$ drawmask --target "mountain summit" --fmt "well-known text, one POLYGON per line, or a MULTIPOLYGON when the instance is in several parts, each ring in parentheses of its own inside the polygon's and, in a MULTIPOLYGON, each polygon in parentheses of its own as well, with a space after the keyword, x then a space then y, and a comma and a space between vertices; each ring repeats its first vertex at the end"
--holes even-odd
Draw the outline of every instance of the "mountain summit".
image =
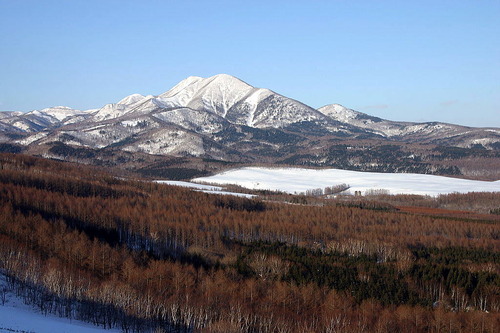
POLYGON ((328 121, 324 115, 310 107, 292 99, 280 95, 268 89, 256 88, 235 77, 225 74, 221 74, 206 78, 192 76, 182 81, 168 91, 158 96, 144 96, 135 94, 127 97, 115 104, 108 104, 93 115, 93 119, 98 121, 121 117, 127 114, 145 114, 153 112, 159 109, 174 109, 183 108, 211 113, 234 124, 260 128, 272 127, 276 128, 285 126, 302 121, 317 120, 328 121))
MULTIPOLYGON (((64 107, 57 107, 23 113, 9 112, 0 113, 0 143, 15 145, 20 149, 56 157, 61 154, 55 147, 97 149, 101 152, 107 151, 176 156, 191 156, 230 161, 279 161, 292 164, 331 165, 336 153, 332 146, 348 140, 350 145, 370 140, 393 146, 402 142, 412 144, 469 148, 473 147, 492 150, 500 150, 500 128, 474 128, 442 123, 414 123, 389 121, 358 112, 337 104, 332 104, 316 109, 268 89, 254 87, 235 77, 225 74, 220 74, 207 78, 193 76, 186 78, 169 90, 157 96, 134 94, 96 110, 79 111, 64 107)), ((349 165, 366 165, 365 156, 348 159, 349 165)))

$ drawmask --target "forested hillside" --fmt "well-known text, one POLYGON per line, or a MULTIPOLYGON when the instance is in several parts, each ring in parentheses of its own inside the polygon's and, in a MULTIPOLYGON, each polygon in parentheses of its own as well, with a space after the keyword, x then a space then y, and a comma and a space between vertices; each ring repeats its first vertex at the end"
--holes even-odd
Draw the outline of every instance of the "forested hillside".
MULTIPOLYGON (((107 328, 116 327, 128 332, 496 332, 500 324, 500 229, 498 220, 448 216, 442 217, 408 209, 404 212, 354 204, 335 204, 307 205, 307 199, 293 204, 208 194, 146 181, 123 179, 95 168, 12 154, 0 154, 0 269, 8 278, 9 286, 42 311, 85 320, 107 328)), ((482 198, 477 193, 469 198, 482 198)))

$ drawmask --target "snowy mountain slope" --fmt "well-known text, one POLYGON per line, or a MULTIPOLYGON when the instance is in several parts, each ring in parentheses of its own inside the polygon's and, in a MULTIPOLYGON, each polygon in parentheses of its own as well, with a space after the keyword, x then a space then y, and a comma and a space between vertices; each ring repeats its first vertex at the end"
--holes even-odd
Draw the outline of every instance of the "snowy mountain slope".
POLYGON ((119 105, 129 105, 134 104, 138 102, 142 101, 147 97, 140 94, 133 94, 124 98, 117 103, 119 105))
POLYGON ((22 112, 10 111, 3 111, 5 112, 0 112, 0 120, 3 119, 9 118, 22 115, 23 114, 22 112))
POLYGON ((21 130, 13 124, 12 124, 8 122, 2 122, 0 119, 0 132, 7 133, 13 133, 20 132, 21 130))
POLYGON ((234 123, 242 125, 247 125, 252 127, 263 128, 273 127, 274 128, 282 128, 294 123, 298 123, 304 121, 318 121, 326 123, 327 125, 328 121, 324 116, 313 109, 299 102, 264 89, 259 89, 251 92, 251 93, 228 110, 227 119, 234 123))
POLYGON ((181 82, 171 90, 159 95, 159 99, 167 105, 173 107, 187 107, 193 109, 202 109, 216 114, 222 117, 225 117, 229 109, 255 88, 234 77, 225 74, 221 74, 206 79, 195 77, 191 77, 181 82))
POLYGON ((370 116, 366 114, 350 109, 338 104, 331 104, 319 108, 318 111, 331 118, 343 124, 347 124, 384 137, 390 137, 399 134, 406 124, 402 123, 387 121, 377 117, 370 116))
POLYGON ((93 115, 93 121, 99 121, 117 118, 132 114, 145 114, 160 109, 182 108, 210 113, 226 119, 232 123, 257 127, 277 127, 305 119, 310 120, 313 113, 316 118, 325 118, 310 107, 277 94, 267 89, 255 88, 232 76, 222 74, 205 79, 198 77, 190 77, 182 81, 172 89, 156 97, 150 96, 145 97, 135 94, 127 97, 115 104, 108 104, 93 115), (306 111, 296 112, 302 108, 306 111))
MULTIPOLYGON (((92 118, 92 122, 97 122, 110 119, 118 118, 126 114, 134 111, 136 107, 149 101, 154 97, 152 96, 143 96, 139 94, 133 94, 124 98, 117 103, 107 104, 97 111, 93 113, 92 118)), ((156 107, 153 103, 153 109, 156 107)))
POLYGON ((67 123, 70 123, 76 119, 77 121, 81 121, 89 116, 89 112, 77 110, 62 106, 58 106, 56 107, 47 108, 40 110, 34 110, 26 113, 12 112, 3 113, 0 117, 0 126, 5 126, 10 125, 18 131, 28 133, 37 132, 52 127, 60 127, 67 123))
POLYGON ((146 136, 138 137, 132 142, 123 145, 122 150, 130 152, 144 152, 149 154, 164 155, 185 155, 189 154, 193 156, 202 156, 205 152, 203 142, 203 138, 200 136, 181 129, 169 128, 162 128, 157 130, 156 130, 146 136))
POLYGON ((60 122, 53 117, 49 115, 45 115, 33 112, 25 114, 18 115, 11 117, 7 117, 0 120, 5 126, 11 125, 16 131, 21 132, 30 133, 39 131, 51 126, 52 124, 60 122))
MULTIPOLYGON (((114 150, 119 150, 127 152, 138 152, 155 155, 194 156, 200 156, 221 159, 237 160, 241 159, 235 151, 228 147, 219 144, 204 134, 209 134, 214 131, 219 131, 222 127, 216 115, 204 114, 194 110, 176 109, 167 111, 161 109, 154 112, 140 117, 124 116, 117 119, 108 120, 97 123, 87 122, 83 125, 69 125, 53 131, 42 131, 16 141, 20 144, 41 146, 46 145, 50 147, 57 143, 78 147, 114 150), (201 118, 206 118, 201 123, 192 121, 201 118), (209 122, 208 118, 213 118, 209 122)), ((45 156, 55 157, 51 152, 45 156)))
POLYGON ((119 143, 113 147, 129 152, 138 152, 156 155, 191 156, 198 157, 206 157, 219 160, 243 160, 239 152, 218 143, 206 136, 174 125, 166 125, 154 131, 137 135, 131 139, 127 139, 119 143))
POLYGON ((153 113, 152 116, 167 123, 176 124, 184 128, 200 133, 213 133, 221 131, 223 127, 229 124, 225 119, 217 115, 203 111, 181 107, 183 108, 168 109, 170 110, 161 109, 153 113))
MULTIPOLYGON (((185 130, 209 136, 222 131, 232 124, 257 128, 282 128, 288 125, 305 121, 317 121, 321 126, 332 127, 331 121, 321 113, 297 101, 285 97, 266 89, 255 88, 240 80, 229 75, 221 74, 206 79, 198 77, 190 77, 182 81, 172 89, 156 97, 137 94, 130 95, 115 103, 106 105, 100 109, 81 112, 67 108, 60 107, 49 110, 35 111, 22 115, 26 120, 36 115, 40 121, 46 121, 36 128, 32 126, 25 132, 36 132, 29 137, 16 140, 20 144, 43 144, 60 141, 68 144, 96 148, 115 146, 123 141, 137 142, 136 137, 139 132, 146 142, 148 141, 146 132, 151 130, 149 142, 158 141, 157 127, 175 125, 185 130), (141 126, 131 126, 130 123, 141 124, 141 126), (76 121, 76 117, 83 117, 76 121)), ((190 144, 182 138, 184 149, 160 148, 156 145, 143 145, 139 148, 128 147, 129 151, 139 150, 154 154, 168 154, 181 151, 191 151, 193 156, 199 156, 203 151, 199 146, 199 141, 196 135, 186 136, 198 142, 190 144), (192 149, 193 145, 199 148, 192 149)))
MULTIPOLYGON (((338 161, 337 154, 337 148, 331 149, 336 140, 385 140, 388 144, 399 142, 465 147, 484 147, 490 149, 500 149, 500 128, 482 129, 439 123, 423 123, 395 122, 374 117, 334 104, 325 106, 317 110, 296 100, 284 96, 267 89, 254 87, 225 73, 207 78, 193 76, 185 79, 168 91, 157 96, 132 94, 115 103, 107 104, 100 109, 81 111, 65 107, 57 107, 23 113, 8 112, 0 114, 0 142, 18 144, 29 148, 49 146, 55 143, 97 149, 121 150, 157 155, 191 156, 220 159, 234 158, 238 161, 259 161, 309 164, 314 159, 313 165, 338 161)), ((347 164, 356 167, 361 163, 367 163, 361 155, 350 158, 347 164)), ((39 155, 41 150, 35 149, 39 155)))
POLYGON ((333 119, 345 124, 349 124, 375 134, 388 138, 403 141, 413 142, 417 141, 422 142, 431 142, 439 144, 445 144, 453 146, 470 147, 476 144, 480 144, 486 147, 496 142, 500 142, 500 130, 491 129, 473 128, 451 124, 435 122, 423 123, 416 123, 391 121, 372 116, 350 109, 338 104, 332 104, 321 107, 317 110, 333 119))
POLYGON ((86 113, 79 110, 72 109, 68 107, 62 106, 57 106, 55 107, 47 108, 40 110, 36 110, 29 112, 24 115, 28 116, 31 115, 35 115, 39 117, 44 118, 54 123, 58 121, 63 122, 69 118, 86 113))
POLYGON ((255 88, 236 78, 226 74, 221 74, 206 79, 195 77, 191 77, 183 81, 167 92, 157 97, 167 106, 174 107, 183 107, 213 113, 235 124, 261 128, 273 127, 278 128, 284 127, 290 124, 305 121, 319 120, 327 123, 328 119, 312 108, 304 104, 276 93, 268 89, 255 88))
POLYGON ((24 144, 30 142, 27 144, 45 144, 53 142, 62 142, 66 144, 95 148, 102 148, 117 144, 140 133, 148 132, 159 127, 158 121, 147 116, 127 120, 125 119, 119 121, 95 123, 91 122, 87 122, 80 124, 74 124, 63 127, 53 131, 45 131, 37 133, 29 137, 18 140, 17 143, 24 144))

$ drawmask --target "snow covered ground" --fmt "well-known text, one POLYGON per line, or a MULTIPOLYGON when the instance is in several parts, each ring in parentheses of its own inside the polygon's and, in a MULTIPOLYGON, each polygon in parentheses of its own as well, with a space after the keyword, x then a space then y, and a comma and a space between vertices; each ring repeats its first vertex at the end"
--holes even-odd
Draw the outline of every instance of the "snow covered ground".
MULTIPOLYGON (((25 333, 99 333, 107 333, 120 332, 120 330, 106 330, 84 322, 62 318, 50 314, 46 316, 38 312, 32 307, 23 303, 21 299, 17 298, 13 293, 7 291, 7 300, 3 307, 0 299, 0 333, 10 333, 14 332, 25 333)), ((0 288, 6 286, 5 276, 0 274, 0 288)))
POLYGON ((200 191, 202 192, 212 194, 225 195, 238 196, 236 197, 252 198, 257 196, 255 195, 254 195, 243 193, 234 192, 222 191, 200 191))
POLYGON ((160 180, 155 180, 155 182, 162 184, 172 185, 177 186, 185 187, 193 189, 201 190, 206 191, 222 191, 223 188, 218 186, 206 185, 199 184, 188 182, 180 181, 160 180))
POLYGON ((227 171, 213 176, 193 179, 194 182, 203 182, 217 184, 236 184, 250 189, 273 190, 278 190, 290 193, 300 193, 308 190, 333 186, 345 183, 350 186, 349 192, 353 194, 356 190, 364 194, 370 190, 385 190, 392 194, 412 194, 436 196, 436 195, 457 192, 461 193, 474 192, 495 192, 500 191, 500 181, 491 182, 468 180, 432 175, 414 174, 405 174, 362 172, 336 169, 323 169, 279 168, 268 168, 249 167, 227 171))
POLYGON ((204 185, 195 183, 180 181, 156 180, 155 182, 163 184, 178 186, 190 188, 201 192, 213 194, 228 195, 238 196, 242 197, 251 198, 256 196, 254 195, 242 193, 230 192, 224 190, 223 187, 208 185, 204 185))

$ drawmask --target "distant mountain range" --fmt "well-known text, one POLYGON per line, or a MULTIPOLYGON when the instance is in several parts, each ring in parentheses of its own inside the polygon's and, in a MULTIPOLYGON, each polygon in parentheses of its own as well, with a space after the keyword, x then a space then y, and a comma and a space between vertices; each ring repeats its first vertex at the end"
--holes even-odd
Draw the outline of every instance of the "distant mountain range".
POLYGON ((436 122, 425 123, 396 122, 378 118, 334 104, 315 109, 296 100, 283 96, 268 89, 256 88, 230 75, 220 74, 209 78, 189 77, 159 96, 132 94, 116 103, 108 104, 99 109, 81 111, 62 106, 27 112, 0 112, 0 142, 8 146, 12 145, 50 157, 60 154, 61 146, 118 152, 142 153, 150 155, 188 156, 227 161, 250 162, 277 162, 295 164, 308 164, 308 158, 313 165, 332 165, 332 146, 338 146, 339 142, 350 142, 346 147, 356 147, 359 151, 368 139, 388 145, 405 143, 410 144, 481 149, 500 151, 500 128, 475 128, 436 122))

